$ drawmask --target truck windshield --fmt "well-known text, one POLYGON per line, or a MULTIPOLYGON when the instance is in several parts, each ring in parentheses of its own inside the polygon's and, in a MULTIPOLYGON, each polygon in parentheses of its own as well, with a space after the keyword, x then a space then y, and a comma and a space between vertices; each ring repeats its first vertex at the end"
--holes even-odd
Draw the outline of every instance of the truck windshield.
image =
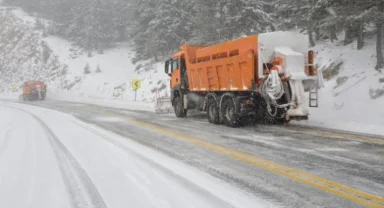
POLYGON ((173 59, 171 62, 172 68, 172 72, 178 69, 179 68, 178 63, 178 59, 173 59))

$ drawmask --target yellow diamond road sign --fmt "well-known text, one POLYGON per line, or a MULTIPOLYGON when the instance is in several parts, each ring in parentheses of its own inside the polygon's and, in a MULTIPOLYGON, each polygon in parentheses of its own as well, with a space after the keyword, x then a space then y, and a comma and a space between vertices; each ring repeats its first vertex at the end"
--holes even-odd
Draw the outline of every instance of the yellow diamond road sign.
POLYGON ((136 90, 141 88, 141 80, 139 79, 133 79, 131 85, 132 89, 136 90))

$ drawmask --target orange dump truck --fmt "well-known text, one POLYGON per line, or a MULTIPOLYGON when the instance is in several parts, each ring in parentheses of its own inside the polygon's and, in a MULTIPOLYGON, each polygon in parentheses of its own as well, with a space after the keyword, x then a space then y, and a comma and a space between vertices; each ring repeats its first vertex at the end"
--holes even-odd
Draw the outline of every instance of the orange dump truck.
POLYGON ((30 101, 31 100, 43 100, 46 98, 47 86, 44 82, 40 81, 26 81, 22 86, 22 99, 30 101))
POLYGON ((310 107, 317 107, 317 91, 321 77, 314 65, 314 54, 309 49, 307 36, 289 32, 275 32, 251 36, 211 46, 192 46, 187 44, 181 45, 181 50, 165 63, 165 71, 171 78, 171 101, 177 117, 186 117, 188 109, 196 109, 207 111, 208 119, 211 123, 217 124, 224 123, 229 126, 236 126, 246 117, 252 117, 263 121, 283 123, 293 119, 301 120, 308 119, 309 114, 306 106, 305 91, 309 92, 309 101, 310 107))

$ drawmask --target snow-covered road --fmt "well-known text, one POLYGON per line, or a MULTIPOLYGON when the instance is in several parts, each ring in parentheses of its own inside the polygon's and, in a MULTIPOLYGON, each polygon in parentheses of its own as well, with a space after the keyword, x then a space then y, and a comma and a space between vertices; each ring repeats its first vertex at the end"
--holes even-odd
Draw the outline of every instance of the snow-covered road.
POLYGON ((205 114, 190 112, 188 118, 180 119, 171 114, 158 115, 153 113, 98 106, 89 104, 48 100, 35 102, 10 101, 0 101, 0 148, 0 207, 30 207, 34 208, 69 207, 207 207, 325 207, 329 208, 350 207, 384 207, 384 179, 383 175, 384 159, 384 139, 369 136, 310 129, 297 129, 290 126, 279 126, 251 125, 240 128, 228 128, 224 126, 208 124, 205 114))
POLYGON ((76 208, 99 207, 119 208, 134 207, 222 207, 267 207, 272 205, 245 193, 239 189, 210 175, 126 138, 80 121, 71 115, 51 110, 20 104, 0 102, 0 207, 19 208, 59 208, 63 207, 76 208))

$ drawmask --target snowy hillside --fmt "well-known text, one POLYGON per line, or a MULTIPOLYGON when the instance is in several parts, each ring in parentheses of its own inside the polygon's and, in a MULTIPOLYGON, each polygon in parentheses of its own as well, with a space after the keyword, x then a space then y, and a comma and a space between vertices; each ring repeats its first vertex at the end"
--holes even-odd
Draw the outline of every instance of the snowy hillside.
POLYGON ((366 37, 366 46, 361 50, 356 50, 356 42, 343 47, 342 37, 340 35, 339 41, 332 43, 328 40, 320 43, 314 48, 317 54, 317 63, 320 68, 324 70, 324 75, 326 78, 325 87, 320 92, 320 100, 318 109, 314 108, 310 109, 311 116, 308 122, 299 122, 317 126, 353 131, 357 131, 374 134, 384 134, 384 129, 380 127, 384 126, 384 74, 374 69, 376 61, 375 50, 375 36, 366 37))
MULTIPOLYGON (((67 41, 57 37, 48 36, 44 37, 43 32, 35 29, 35 20, 27 14, 18 9, 11 11, 7 11, 3 9, 0 14, 1 18, 0 31, 1 29, 0 42, 1 46, 0 61, 1 66, 6 67, 2 72, 1 85, 5 93, 15 86, 19 87, 23 81, 31 79, 41 79, 48 83, 50 99, 81 100, 118 100, 121 102, 135 100, 135 94, 131 86, 131 79, 142 79, 142 89, 138 90, 137 95, 137 100, 142 106, 142 102, 148 103, 153 101, 156 88, 162 94, 167 87, 168 79, 167 75, 163 71, 163 65, 150 62, 141 62, 132 64, 131 60, 134 54, 132 51, 129 43, 118 43, 114 48, 106 50, 101 54, 95 51, 89 52, 67 41), (16 36, 12 41, 8 41, 10 36, 16 36), (29 60, 22 63, 18 60, 29 60)), ((19 91, 14 94, 21 93, 19 91)))
MULTIPOLYGON (((119 43, 113 48, 105 50, 103 54, 94 51, 90 53, 66 40, 53 36, 43 37, 42 31, 35 31, 35 19, 17 9, 10 12, 3 9, 0 13, 0 66, 3 67, 0 80, 1 92, 8 95, 13 86, 20 86, 22 82, 28 79, 42 79, 48 82, 49 90, 49 99, 54 99, 86 102, 125 108, 129 108, 152 111, 155 88, 160 90, 162 95, 169 92, 168 78, 163 71, 163 64, 159 63, 144 62, 132 64, 131 60, 134 55, 130 43, 119 43), (143 88, 139 90, 137 96, 138 102, 132 102, 135 94, 130 85, 131 80, 136 78, 141 79, 143 88), (89 72, 85 72, 85 67, 89 68, 89 72)), ((384 96, 379 96, 384 94, 384 75, 374 70, 375 56, 375 36, 366 36, 366 46, 361 50, 357 50, 355 42, 343 47, 341 35, 339 41, 332 43, 328 40, 319 42, 314 49, 317 55, 317 64, 324 72, 326 79, 325 88, 320 91, 319 109, 310 109, 310 120, 295 123, 370 133, 384 134, 384 130, 378 127, 384 125, 384 96)), ((17 92, 13 95, 17 95, 21 92, 17 92)))
POLYGON ((128 101, 133 101, 135 96, 134 90, 131 87, 131 79, 142 79, 142 89, 138 90, 137 95, 137 100, 143 102, 153 102, 155 89, 163 90, 167 89, 166 83, 168 78, 164 72, 162 64, 158 64, 149 62, 143 62, 135 64, 131 64, 131 59, 134 54, 130 49, 129 43, 124 43, 118 44, 115 48, 107 50, 102 54, 94 52, 90 54, 66 41, 56 37, 48 37, 44 39, 51 47, 54 53, 58 55, 61 63, 66 63, 68 66, 68 73, 66 77, 67 82, 72 83, 65 89, 55 89, 51 90, 51 98, 71 98, 123 100, 128 101), (89 66, 89 73, 84 72, 87 66, 89 66))
POLYGON ((31 27, 26 25, 23 20, 13 15, 11 11, 3 9, 0 12, 0 66, 0 92, 4 92, 6 93, 13 87, 19 88, 23 81, 30 79, 41 79, 49 82, 53 79, 57 84, 57 86, 61 86, 63 81, 61 73, 65 67, 52 52, 51 48, 46 42, 41 40, 41 35, 31 27))

